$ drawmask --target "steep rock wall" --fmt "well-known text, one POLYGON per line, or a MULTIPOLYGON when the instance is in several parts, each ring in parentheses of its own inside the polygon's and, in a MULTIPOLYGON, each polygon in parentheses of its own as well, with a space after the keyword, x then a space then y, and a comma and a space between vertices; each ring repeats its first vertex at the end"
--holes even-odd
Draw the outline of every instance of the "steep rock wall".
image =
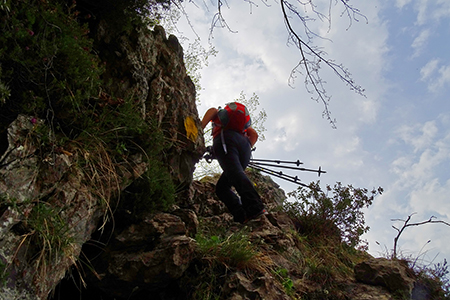
MULTIPOLYGON (((121 193, 133 180, 143 174, 148 166, 142 159, 142 155, 135 154, 126 166, 117 165, 115 175, 108 176, 109 170, 99 170, 88 174, 76 163, 79 156, 89 157, 89 153, 80 149, 61 149, 47 153, 41 153, 38 128, 46 127, 46 122, 33 116, 19 115, 2 136, 4 152, 0 154, 0 264, 2 283, 0 290, 0 299, 45 299, 79 258, 82 247, 101 224, 105 225, 111 217, 111 207, 99 199, 99 190, 115 203, 121 193)), ((195 100, 195 88, 184 67, 182 48, 174 36, 167 38, 161 26, 152 31, 140 27, 129 32, 114 32, 105 22, 99 22, 95 32, 97 50, 106 67, 105 79, 113 83, 106 92, 119 98, 134 95, 140 104, 142 118, 153 120, 164 133, 164 138, 171 143, 162 156, 170 172, 173 181, 181 194, 190 185, 194 165, 202 155, 204 148, 195 100)), ((92 169, 98 167, 93 161, 92 169)), ((52 129, 46 128, 50 135, 52 129)))
POLYGON ((114 82, 110 92, 118 97, 126 97, 131 94, 137 97, 141 103, 142 117, 156 120, 159 127, 163 129, 166 139, 172 142, 173 146, 168 149, 168 163, 172 172, 172 178, 180 184, 185 182, 189 185, 192 178, 194 163, 200 158, 204 151, 203 138, 197 111, 195 86, 186 72, 183 59, 183 50, 176 37, 171 35, 167 38, 164 29, 157 25, 153 31, 138 27, 129 32, 115 32, 106 22, 100 21, 96 31, 96 41, 99 54, 106 67, 105 80, 114 82))

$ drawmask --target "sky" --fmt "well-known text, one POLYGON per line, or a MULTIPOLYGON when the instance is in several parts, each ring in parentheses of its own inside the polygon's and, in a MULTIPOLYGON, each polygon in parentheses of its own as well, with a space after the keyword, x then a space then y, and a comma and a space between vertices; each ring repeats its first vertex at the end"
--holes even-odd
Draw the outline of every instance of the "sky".
MULTIPOLYGON (((287 44, 287 33, 278 1, 267 0, 267 2, 232 1, 222 7, 222 13, 231 30, 224 28, 216 28, 210 41, 219 53, 208 59, 208 65, 200 70, 202 87, 198 111, 201 118, 209 107, 216 107, 237 99, 242 91, 249 97, 255 92, 259 97, 260 105, 267 113, 265 140, 256 144, 255 158, 301 160, 306 168, 321 168, 328 172, 319 178, 315 173, 295 172, 305 184, 319 179, 322 187, 340 182, 369 190, 380 186, 385 190, 365 212, 366 223, 371 229, 364 237, 369 243, 369 252, 376 257, 385 256, 392 253, 394 238, 398 232, 391 226, 403 226, 402 222, 395 222, 391 219, 405 219, 412 214, 410 224, 425 221, 434 216, 438 220, 450 222, 449 190, 450 184, 450 0, 389 0, 349 1, 364 15, 356 22, 343 15, 340 1, 317 0, 318 9, 327 9, 331 2, 331 21, 317 19, 308 26, 321 37, 314 40, 331 58, 348 69, 356 83, 365 89, 365 97, 357 94, 324 67, 322 76, 326 81, 327 93, 332 96, 329 108, 336 121, 336 130, 322 117, 323 105, 312 100, 305 88, 302 77, 298 77, 293 87, 288 83, 290 72, 298 62, 299 54, 295 47, 287 44)), ((450 258, 450 244, 447 240, 450 233, 450 227, 442 224, 426 224, 407 228, 400 237, 397 252, 406 257, 418 258, 423 264, 434 264, 450 258)), ((196 6, 188 2, 185 7, 190 23, 206 48, 214 12, 213 2, 198 2, 196 6)), ((177 26, 176 36, 195 38, 192 29, 182 17, 177 26)), ((280 179, 273 178, 286 192, 296 189, 296 185, 280 179)), ((312 13, 305 11, 308 16, 317 17, 312 13)))

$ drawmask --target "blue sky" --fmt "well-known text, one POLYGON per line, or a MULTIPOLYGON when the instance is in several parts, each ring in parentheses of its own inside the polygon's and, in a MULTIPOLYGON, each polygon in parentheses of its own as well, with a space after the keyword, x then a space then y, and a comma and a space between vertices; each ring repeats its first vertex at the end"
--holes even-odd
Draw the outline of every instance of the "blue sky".
MULTIPOLYGON (((320 166, 328 172, 320 177, 322 187, 337 182, 370 189, 382 186, 385 191, 366 213, 366 222, 372 228, 365 237, 374 256, 382 256, 393 248, 393 240, 397 233, 391 226, 397 224, 390 219, 405 218, 413 213, 412 222, 420 222, 435 216, 440 220, 450 222, 449 190, 450 186, 450 23, 450 0, 425 1, 389 0, 351 1, 368 18, 349 24, 349 18, 340 16, 341 9, 333 4, 331 28, 327 22, 316 21, 309 26, 326 39, 316 39, 316 44, 322 46, 329 57, 346 66, 352 74, 355 81, 365 89, 366 98, 356 94, 325 68, 322 75, 327 82, 327 91, 332 97, 330 104, 331 116, 337 119, 337 129, 333 129, 322 115, 323 105, 312 100, 303 85, 303 78, 298 77, 294 89, 288 85, 289 74, 299 58, 295 47, 286 45, 287 35, 278 2, 268 0, 268 5, 256 1, 257 7, 243 1, 229 2, 229 7, 223 6, 223 14, 233 33, 225 29, 215 29, 212 43, 218 52, 201 71, 202 89, 198 109, 200 116, 211 106, 218 106, 237 98, 242 90, 249 97, 255 92, 267 114, 265 141, 258 143, 254 157, 304 161, 305 167, 316 168, 320 166)), ((434 263, 450 258, 450 246, 447 241, 450 231, 450 227, 440 224, 429 224, 406 229, 399 242, 399 251, 405 256, 419 256, 426 264, 438 255, 434 263)), ((205 10, 203 2, 196 5, 187 5, 186 10, 197 33, 206 46, 213 9, 205 10)), ((192 31, 181 18, 176 35, 193 38, 192 31)), ((319 179, 313 173, 299 173, 304 183, 319 179)), ((286 192, 295 189, 295 185, 274 178, 286 192)), ((331 1, 322 1, 327 6, 331 1)))

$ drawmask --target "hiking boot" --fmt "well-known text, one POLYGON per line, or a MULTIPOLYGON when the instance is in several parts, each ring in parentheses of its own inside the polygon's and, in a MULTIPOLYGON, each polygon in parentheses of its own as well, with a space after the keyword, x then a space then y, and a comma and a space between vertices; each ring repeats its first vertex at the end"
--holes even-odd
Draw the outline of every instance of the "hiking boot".
POLYGON ((250 217, 247 217, 245 221, 242 223, 245 224, 249 221, 257 218, 263 215, 267 215, 268 213, 266 209, 262 209, 260 212, 250 217))

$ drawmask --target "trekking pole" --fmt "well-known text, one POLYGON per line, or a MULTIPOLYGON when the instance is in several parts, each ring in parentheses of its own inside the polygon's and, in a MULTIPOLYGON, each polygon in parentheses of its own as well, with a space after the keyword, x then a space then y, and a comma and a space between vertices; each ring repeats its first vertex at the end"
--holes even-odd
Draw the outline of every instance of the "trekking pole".
POLYGON ((291 164, 296 164, 298 167, 301 164, 303 164, 303 162, 300 162, 298 159, 296 162, 292 161, 273 160, 267 159, 250 159, 254 162, 268 162, 280 164, 282 163, 291 164))
MULTIPOLYGON (((322 173, 326 173, 326 171, 323 171, 319 165, 318 170, 297 167, 303 163, 298 160, 296 161, 271 160, 267 159, 254 159, 252 158, 247 166, 254 169, 268 174, 285 180, 290 182, 295 183, 301 186, 310 188, 309 186, 301 182, 298 176, 293 176, 286 174, 281 171, 276 171, 269 168, 268 167, 284 168, 289 169, 304 171, 317 172, 319 177, 322 173), (294 164, 298 166, 296 167, 279 165, 281 164, 294 164)), ((216 159, 212 146, 208 146, 203 157, 209 164, 212 160, 216 159)), ((254 151, 254 149, 251 150, 254 151)))
POLYGON ((300 180, 296 175, 295 177, 287 174, 285 174, 281 171, 276 171, 266 168, 260 166, 250 162, 249 165, 249 167, 254 169, 277 177, 285 180, 291 182, 295 183, 304 187, 308 187, 309 186, 305 184, 300 182, 300 180))
MULTIPOLYGON (((273 167, 280 168, 291 169, 296 170, 313 172, 317 172, 319 177, 322 173, 326 173, 326 171, 323 171, 320 166, 319 166, 318 170, 311 169, 298 167, 285 166, 259 162, 264 160, 256 160, 256 163, 254 159, 250 161, 255 165, 273 167)), ((290 163, 297 163, 295 162, 287 162, 290 163)), ((265 161, 270 161, 268 160, 267 160, 265 161)))

